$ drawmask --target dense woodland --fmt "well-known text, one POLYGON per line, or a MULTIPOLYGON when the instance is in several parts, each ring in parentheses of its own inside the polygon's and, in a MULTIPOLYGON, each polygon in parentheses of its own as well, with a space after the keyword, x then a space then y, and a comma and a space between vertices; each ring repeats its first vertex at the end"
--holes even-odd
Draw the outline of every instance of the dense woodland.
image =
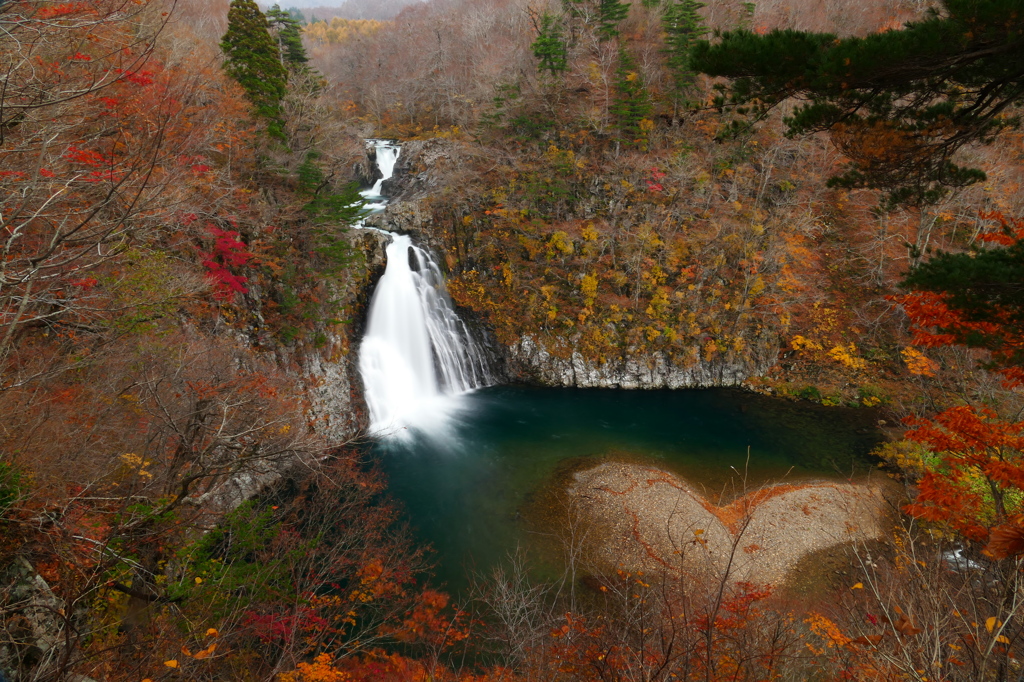
POLYGON ((1018 0, 885 0, 809 3, 666 0, 433 0, 377 16, 261 11, 252 0, 11 0, 0 4, 0 667, 11 680, 461 680, 1012 680, 1024 671, 1022 337, 1024 143, 1017 118, 1024 93, 1024 5, 1018 0), (444 255, 451 296, 508 347, 528 335, 558 357, 578 352, 591 362, 656 354, 680 363, 752 361, 769 367, 746 388, 792 399, 877 410, 889 427, 877 464, 904 489, 889 541, 867 556, 852 548, 854 572, 811 598, 727 579, 699 585, 683 573, 596 575, 570 542, 562 582, 538 583, 518 555, 458 603, 430 579, 430 549, 417 545, 382 476, 355 442, 363 415, 325 415, 312 397, 322 380, 314 368, 349 362, 373 270, 354 222, 355 182, 367 181, 365 137, 428 141, 438 151, 428 172, 437 190, 407 201, 444 255), (286 469, 277 486, 255 491, 244 482, 286 469), (957 567, 939 557, 952 547, 964 550, 957 567))

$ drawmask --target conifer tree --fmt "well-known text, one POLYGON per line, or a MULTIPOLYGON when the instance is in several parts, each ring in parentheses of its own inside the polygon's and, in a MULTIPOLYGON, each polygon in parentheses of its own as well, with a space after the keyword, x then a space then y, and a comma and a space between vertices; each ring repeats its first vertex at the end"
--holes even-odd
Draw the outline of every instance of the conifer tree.
POLYGON ((567 69, 567 47, 561 24, 557 18, 546 12, 541 17, 537 38, 531 45, 534 55, 539 61, 538 68, 540 72, 548 71, 553 78, 567 69))
POLYGON ((847 172, 829 181, 833 186, 874 188, 889 191, 888 205, 925 205, 938 201, 950 187, 963 187, 985 179, 983 171, 957 166, 951 158, 964 145, 992 140, 1002 129, 1020 124, 1014 110, 1024 99, 1024 34, 1021 30, 1022 0, 942 0, 943 9, 901 29, 862 37, 840 38, 835 35, 776 30, 761 36, 745 30, 725 33, 715 45, 701 40, 692 50, 693 67, 709 75, 733 78, 728 94, 730 103, 772 106, 795 96, 805 100, 786 121, 791 135, 828 130, 852 162, 847 172))
POLYGON ((301 70, 309 60, 302 42, 300 23, 289 11, 282 11, 278 5, 274 5, 267 13, 268 22, 277 40, 278 48, 282 62, 286 67, 295 70, 301 70))
POLYGON ((698 0, 680 0, 671 3, 665 8, 662 18, 662 25, 666 35, 667 64, 674 82, 674 98, 677 104, 686 104, 695 83, 695 73, 690 64, 691 50, 694 44, 709 32, 699 12, 706 5, 698 0))
POLYGON ((225 69, 242 87, 253 106, 255 115, 266 120, 269 135, 279 138, 284 138, 281 103, 286 94, 287 72, 282 63, 277 44, 271 35, 267 19, 253 0, 231 0, 228 16, 228 28, 221 42, 221 47, 226 56, 225 69))
POLYGON ((609 40, 619 35, 618 25, 628 16, 630 3, 621 2, 618 0, 599 0, 597 11, 597 18, 598 22, 597 33, 600 40, 604 41, 609 40))
POLYGON ((619 53, 619 63, 616 73, 615 91, 616 95, 615 100, 610 110, 616 120, 615 124, 621 134, 621 142, 640 147, 646 147, 646 132, 644 123, 651 114, 653 107, 649 96, 638 73, 635 61, 627 50, 620 46, 619 53))
POLYGON ((563 8, 566 14, 573 18, 582 20, 586 24, 595 25, 598 38, 603 42, 619 36, 618 25, 628 16, 630 3, 617 0, 562 0, 563 8))

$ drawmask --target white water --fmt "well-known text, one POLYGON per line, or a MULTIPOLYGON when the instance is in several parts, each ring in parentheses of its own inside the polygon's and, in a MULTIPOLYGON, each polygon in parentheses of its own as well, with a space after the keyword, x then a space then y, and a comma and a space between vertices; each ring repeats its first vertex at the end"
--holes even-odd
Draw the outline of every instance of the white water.
MULTIPOLYGON (((365 334, 360 347, 360 370, 370 413, 371 431, 374 435, 409 438, 414 430, 429 435, 442 435, 450 419, 461 409, 460 395, 491 382, 484 355, 455 311, 445 289, 441 270, 428 252, 414 245, 408 236, 388 233, 392 240, 386 250, 387 264, 371 300, 365 334)), ((376 194, 383 181, 390 178, 400 149, 388 143, 377 142, 377 159, 384 178, 364 195, 376 194)))
POLYGON ((389 179, 393 176, 394 168, 401 151, 401 147, 386 140, 368 140, 369 143, 374 145, 376 149, 376 159, 378 168, 382 173, 382 178, 377 180, 372 189, 363 192, 362 194, 367 197, 380 197, 382 189, 383 182, 389 179))

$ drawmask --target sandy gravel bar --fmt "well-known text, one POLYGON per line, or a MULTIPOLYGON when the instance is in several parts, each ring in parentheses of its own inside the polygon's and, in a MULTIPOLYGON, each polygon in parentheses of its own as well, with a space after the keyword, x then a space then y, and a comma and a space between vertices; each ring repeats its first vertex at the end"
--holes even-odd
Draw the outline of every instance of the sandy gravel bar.
POLYGON ((826 482, 774 485, 755 490, 722 507, 715 506, 678 476, 662 470, 633 464, 607 463, 577 473, 568 491, 573 508, 584 522, 593 559, 606 569, 657 571, 676 570, 717 580, 727 572, 729 581, 776 585, 784 581, 793 567, 807 554, 839 544, 882 537, 889 508, 879 485, 826 482))

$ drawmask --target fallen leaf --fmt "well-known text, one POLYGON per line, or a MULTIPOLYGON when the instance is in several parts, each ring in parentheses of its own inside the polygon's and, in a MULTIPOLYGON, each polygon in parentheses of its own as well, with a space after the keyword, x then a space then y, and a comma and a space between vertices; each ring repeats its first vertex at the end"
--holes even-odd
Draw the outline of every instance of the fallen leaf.
POLYGON ((178 668, 178 661, 175 659, 170 659, 172 660, 165 661, 164 664, 166 667, 173 668, 178 668))
POLYGON ((862 583, 858 582, 849 589, 853 590, 858 589, 863 589, 863 587, 864 587, 862 583))

